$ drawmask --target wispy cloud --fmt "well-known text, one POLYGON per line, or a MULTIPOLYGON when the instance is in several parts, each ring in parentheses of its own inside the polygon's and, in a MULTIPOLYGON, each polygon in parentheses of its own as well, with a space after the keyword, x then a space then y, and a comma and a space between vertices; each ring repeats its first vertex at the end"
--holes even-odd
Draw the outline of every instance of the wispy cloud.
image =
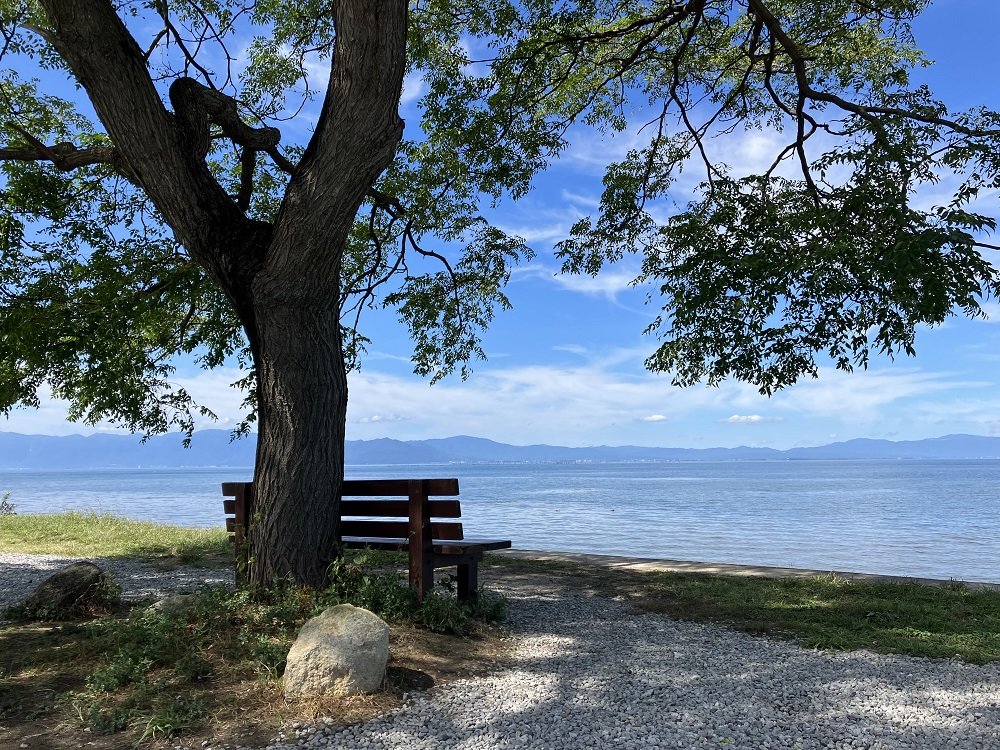
POLYGON ((543 263, 538 263, 513 270, 513 277, 522 279, 531 278, 546 281, 563 290, 594 297, 602 297, 614 302, 622 293, 634 288, 632 283, 639 273, 638 268, 630 269, 625 265, 611 266, 594 276, 587 274, 570 274, 543 263))
POLYGON ((402 93, 400 103, 403 106, 409 105, 422 97, 428 89, 427 84, 422 74, 418 71, 413 71, 405 76, 403 83, 402 93))
POLYGON ((376 414, 360 418, 355 422, 358 424, 376 424, 405 421, 409 418, 398 414, 393 414, 376 414))
MULTIPOLYGON (((368 367, 350 375, 349 439, 389 438, 418 439, 466 433, 512 443, 707 445, 733 444, 743 432, 718 425, 745 425, 761 430, 757 443, 781 447, 825 442, 832 432, 858 437, 894 432, 909 438, 960 432, 1000 432, 1000 398, 980 398, 982 392, 992 390, 991 384, 953 374, 898 369, 848 374, 824 370, 819 380, 805 382, 767 399, 746 383, 726 382, 719 387, 672 388, 667 377, 637 370, 649 348, 634 347, 604 351, 567 346, 564 363, 480 367, 467 382, 449 378, 432 387, 412 375, 383 373, 368 367)), ((199 421, 199 427, 232 426, 241 418, 242 394, 229 386, 241 374, 233 369, 192 375, 178 380, 194 397, 219 413, 221 422, 199 421)), ((65 423, 66 405, 43 392, 40 411, 16 411, 0 424, 2 430, 56 434, 95 430, 65 423)))
POLYGON ((566 190, 565 188, 560 191, 561 198, 568 203, 583 207, 589 210, 599 209, 600 204, 600 197, 591 195, 584 195, 566 190))
POLYGON ((969 380, 954 372, 932 372, 900 368, 847 373, 830 368, 822 370, 820 378, 806 381, 777 395, 772 401, 789 410, 806 415, 839 416, 843 419, 863 423, 878 419, 881 409, 893 403, 908 399, 937 397, 944 392, 986 387, 991 384, 984 379, 969 380))

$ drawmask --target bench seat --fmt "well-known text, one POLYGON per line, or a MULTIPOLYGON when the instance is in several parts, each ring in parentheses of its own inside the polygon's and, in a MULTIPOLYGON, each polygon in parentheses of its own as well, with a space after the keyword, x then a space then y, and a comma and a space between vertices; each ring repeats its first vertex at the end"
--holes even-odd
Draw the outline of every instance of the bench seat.
MULTIPOLYGON (((510 548, 512 544, 511 540, 467 539, 459 540, 432 540, 432 549, 435 554, 444 555, 460 555, 481 553, 487 551, 510 548)), ((404 550, 408 548, 408 539, 400 538, 390 538, 346 536, 340 540, 344 546, 352 548, 366 548, 384 550, 404 550)))

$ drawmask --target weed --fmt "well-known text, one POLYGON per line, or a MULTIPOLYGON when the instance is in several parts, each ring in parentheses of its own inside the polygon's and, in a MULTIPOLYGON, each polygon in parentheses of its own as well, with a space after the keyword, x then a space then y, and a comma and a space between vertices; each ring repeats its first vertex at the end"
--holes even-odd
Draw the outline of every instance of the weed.
POLYGON ((75 696, 71 703, 73 709, 80 724, 92 731, 99 734, 110 734, 123 731, 129 726, 130 722, 138 716, 139 712, 133 707, 126 707, 115 705, 111 698, 105 696, 96 698, 85 696, 75 696))
POLYGON ((459 603, 452 597, 438 590, 434 590, 426 597, 417 615, 417 622, 433 632, 461 635, 469 631, 472 619, 471 614, 468 607, 459 603))
POLYGON ((11 492, 4 492, 0 497, 0 516, 12 516, 16 515, 16 509, 14 504, 10 502, 11 492))
POLYGON ((152 659, 147 656, 139 656, 128 654, 118 654, 107 663, 93 671, 86 681, 87 686, 91 691, 110 692, 135 683, 141 682, 154 663, 152 659))
POLYGON ((204 702, 198 699, 188 699, 178 696, 165 707, 153 715, 147 722, 137 745, 148 738, 173 737, 196 724, 205 712, 204 702))
POLYGON ((473 619, 492 624, 503 622, 507 616, 509 600, 503 595, 480 588, 477 595, 470 603, 470 613, 473 619))
POLYGON ((184 678, 191 681, 197 681, 205 679, 209 677, 213 674, 213 664, 201 655, 196 653, 188 653, 183 656, 175 663, 174 668, 177 673, 184 678))

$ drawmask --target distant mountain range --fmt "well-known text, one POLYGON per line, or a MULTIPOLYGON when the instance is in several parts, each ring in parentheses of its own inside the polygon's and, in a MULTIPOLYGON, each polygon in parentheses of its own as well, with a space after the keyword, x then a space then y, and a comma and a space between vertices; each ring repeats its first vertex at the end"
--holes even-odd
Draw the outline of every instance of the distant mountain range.
MULTIPOLYGON (((968 435, 950 435, 939 438, 909 441, 858 439, 815 447, 780 450, 750 447, 697 449, 626 446, 604 446, 577 448, 543 445, 517 446, 466 436, 414 441, 400 441, 386 438, 366 441, 348 441, 345 448, 347 464, 426 464, 520 462, 616 462, 856 459, 945 459, 1000 458, 1000 438, 968 435)), ((65 470, 99 468, 252 467, 256 442, 251 438, 231 442, 228 430, 207 430, 196 432, 190 449, 184 449, 178 435, 156 436, 141 444, 134 435, 98 434, 87 436, 47 436, 0 432, 0 470, 21 469, 65 470)))

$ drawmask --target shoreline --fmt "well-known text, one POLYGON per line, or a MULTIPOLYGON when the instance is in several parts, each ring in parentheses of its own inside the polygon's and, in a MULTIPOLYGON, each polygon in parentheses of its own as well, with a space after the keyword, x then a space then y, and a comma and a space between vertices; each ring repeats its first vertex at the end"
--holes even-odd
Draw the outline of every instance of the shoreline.
POLYGON ((832 575, 858 582, 905 583, 938 586, 947 586, 959 584, 971 589, 1000 591, 1000 582, 972 581, 891 575, 858 572, 726 563, 719 563, 570 552, 519 549, 496 550, 491 555, 516 559, 565 562, 619 569, 626 569, 650 572, 668 572, 775 578, 812 578, 832 575))

